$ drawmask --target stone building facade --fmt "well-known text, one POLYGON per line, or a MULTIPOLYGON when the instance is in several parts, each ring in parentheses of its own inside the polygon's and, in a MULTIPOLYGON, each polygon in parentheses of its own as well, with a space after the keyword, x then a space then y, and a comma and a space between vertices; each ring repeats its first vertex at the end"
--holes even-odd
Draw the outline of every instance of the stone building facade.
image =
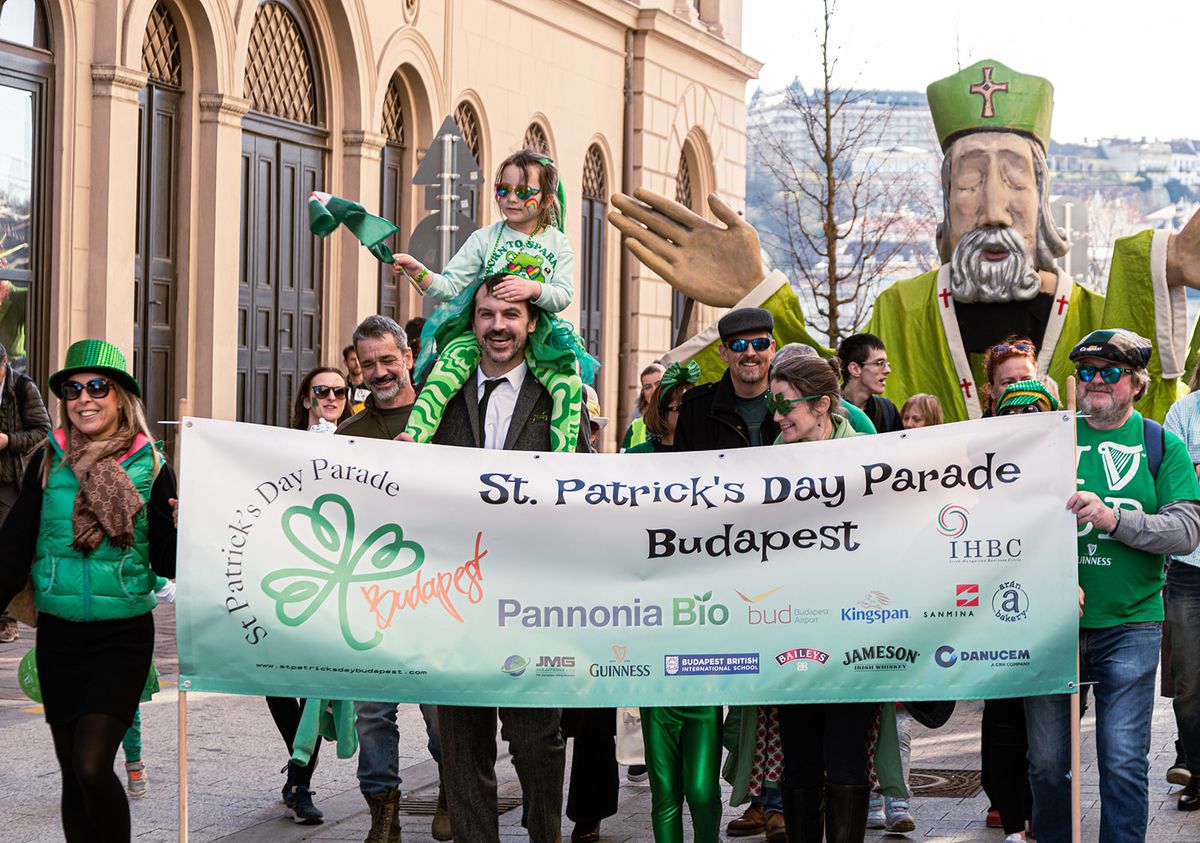
POLYGON ((188 397, 191 414, 275 424, 284 420, 295 382, 311 365, 341 363, 339 351, 362 316, 381 310, 402 320, 421 313, 422 302, 344 233, 319 241, 306 231, 305 200, 314 188, 350 197, 398 222, 398 250, 426 213, 424 191, 408 184, 443 118, 451 114, 482 166, 484 185, 465 210, 483 225, 498 218, 489 187, 496 164, 526 143, 543 146, 557 162, 566 187, 568 233, 576 251, 575 301, 568 313, 603 364, 600 386, 606 414, 623 422, 631 413, 638 370, 671 345, 680 310, 669 287, 622 253, 616 232, 604 223, 611 193, 643 186, 679 198, 704 213, 706 193, 715 192, 739 210, 744 203, 745 85, 760 66, 740 51, 742 0, 442 0, 0 0, 0 104, 7 126, 0 141, 0 339, 42 384, 75 338, 103 336, 131 353, 154 421, 174 418, 179 398, 188 397))

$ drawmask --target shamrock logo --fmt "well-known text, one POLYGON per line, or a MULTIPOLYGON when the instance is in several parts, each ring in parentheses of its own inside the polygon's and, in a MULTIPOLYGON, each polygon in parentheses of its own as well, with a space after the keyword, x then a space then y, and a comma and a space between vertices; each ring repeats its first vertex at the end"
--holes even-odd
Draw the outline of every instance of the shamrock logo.
POLYGON ((344 639, 350 647, 362 651, 372 649, 382 641, 382 633, 376 631, 373 637, 365 641, 357 639, 353 633, 348 615, 348 599, 352 586, 362 583, 375 583, 402 577, 420 568, 424 561, 424 551, 420 544, 404 539, 403 529, 393 522, 379 526, 359 545, 355 546, 355 520, 353 508, 341 495, 325 494, 316 498, 311 506, 292 506, 284 512, 281 520, 283 532, 296 550, 319 568, 293 567, 272 571, 262 579, 262 590, 275 600, 278 620, 288 626, 300 626, 313 616, 333 593, 337 591, 339 622, 344 639), (412 559, 405 565, 400 564, 401 554, 412 559), (360 564, 370 553, 368 561, 360 571, 360 564))

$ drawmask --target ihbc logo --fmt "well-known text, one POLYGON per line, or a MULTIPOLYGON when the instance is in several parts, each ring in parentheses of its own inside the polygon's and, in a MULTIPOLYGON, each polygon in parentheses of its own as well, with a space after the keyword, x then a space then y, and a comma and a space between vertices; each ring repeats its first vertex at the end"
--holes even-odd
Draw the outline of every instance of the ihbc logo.
POLYGON ((966 532, 968 525, 968 517, 967 510, 960 505, 948 504, 941 509, 938 516, 938 532, 949 538, 958 538, 966 532))

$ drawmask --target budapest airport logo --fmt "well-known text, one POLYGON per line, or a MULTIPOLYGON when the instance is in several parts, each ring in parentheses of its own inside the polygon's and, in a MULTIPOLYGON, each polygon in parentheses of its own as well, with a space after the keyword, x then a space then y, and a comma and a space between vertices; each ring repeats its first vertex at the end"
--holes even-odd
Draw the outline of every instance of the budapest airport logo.
POLYGON ((513 654, 508 657, 503 664, 502 671, 507 674, 514 677, 518 677, 524 674, 529 664, 528 659, 521 655, 517 654, 513 654))
POLYGON ((941 509, 938 516, 937 529, 941 535, 953 539, 962 536, 968 528, 968 513, 964 507, 954 504, 948 504, 941 509))

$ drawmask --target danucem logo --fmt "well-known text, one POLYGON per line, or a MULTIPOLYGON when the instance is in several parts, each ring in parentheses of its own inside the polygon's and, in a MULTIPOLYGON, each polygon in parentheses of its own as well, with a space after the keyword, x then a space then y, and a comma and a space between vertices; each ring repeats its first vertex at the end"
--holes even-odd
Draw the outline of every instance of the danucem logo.
POLYGON ((966 532, 968 524, 967 510, 960 505, 948 504, 939 511, 937 528, 939 533, 948 538, 958 538, 966 532))

